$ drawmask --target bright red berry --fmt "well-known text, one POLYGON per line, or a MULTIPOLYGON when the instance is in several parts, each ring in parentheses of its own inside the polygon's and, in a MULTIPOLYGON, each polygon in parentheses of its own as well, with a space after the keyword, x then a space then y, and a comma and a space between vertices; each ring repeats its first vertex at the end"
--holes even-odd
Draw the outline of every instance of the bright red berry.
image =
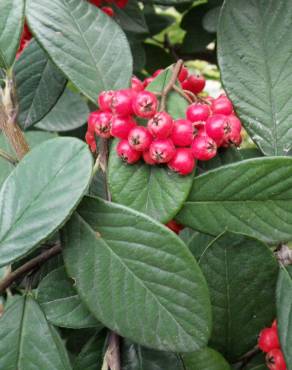
POLYGON ((170 169, 182 175, 187 175, 193 172, 193 171, 195 167, 195 161, 191 151, 189 148, 177 148, 175 153, 171 160, 169 161, 168 166, 170 169))
POLYGON ((190 146, 195 136, 195 134, 193 126, 191 122, 185 119, 179 119, 174 121, 174 123, 171 138, 173 142, 176 146, 187 147, 185 146, 190 146))
POLYGON ((103 91, 99 94, 98 101, 99 108, 103 111, 111 111, 111 105, 114 94, 114 91, 112 90, 108 91, 103 91))
POLYGON ((133 164, 137 162, 141 157, 141 152, 139 152, 135 150, 130 146, 128 141, 127 140, 123 140, 119 142, 116 149, 118 156, 125 162, 129 164, 133 164))
POLYGON ((230 131, 230 127, 226 116, 217 114, 208 118, 208 119, 205 126, 207 135, 213 139, 216 143, 218 147, 222 145, 222 144, 227 138, 227 136, 230 131))
POLYGON ((149 153, 152 159, 157 163, 167 163, 171 160, 175 153, 175 147, 171 139, 157 139, 152 142, 149 149, 149 153))
POLYGON ((150 155, 150 152, 148 151, 144 151, 143 154, 143 158, 146 164, 151 165, 155 165, 156 163, 152 158, 150 155))
POLYGON ((171 133, 173 128, 173 120, 171 116, 166 112, 159 112, 155 114, 155 115, 150 121, 149 119, 147 126, 150 132, 155 138, 164 139, 170 136, 171 133))
POLYGON ((227 118, 229 126, 232 131, 240 133, 242 128, 242 126, 240 120, 234 115, 229 115, 227 118))
POLYGON ((214 114, 219 114, 228 115, 232 114, 233 110, 233 106, 230 100, 225 96, 221 96, 212 101, 211 108, 214 114))
POLYGON ((198 94, 199 93, 204 89, 206 82, 204 77, 199 75, 190 75, 186 80, 182 82, 182 85, 183 89, 188 90, 194 93, 194 94, 198 94))
POLYGON ((103 138, 107 139, 111 137, 110 128, 111 130, 112 114, 109 112, 101 112, 96 116, 95 127, 95 133, 99 136, 103 138))
POLYGON ((156 114, 158 105, 158 101, 155 95, 152 93, 148 91, 141 91, 134 97, 133 102, 133 107, 134 113, 138 116, 142 118, 151 118, 156 114))
POLYGON ((188 75, 188 69, 186 67, 182 66, 181 70, 178 76, 178 79, 181 83, 187 79, 188 75))
POLYGON ((91 112, 88 117, 88 130, 89 132, 94 133, 97 120, 98 120, 100 115, 103 112, 99 111, 93 111, 95 112, 91 112))
POLYGON ((144 151, 148 150, 153 138, 147 128, 146 128, 142 126, 138 126, 134 128, 129 132, 128 140, 130 145, 133 149, 134 149, 138 151, 144 151))
POLYGON ((180 224, 174 220, 172 220, 168 222, 165 226, 167 227, 171 230, 177 234, 179 234, 180 231, 184 229, 184 226, 180 224))
POLYGON ((287 369, 284 357, 282 351, 279 349, 274 349, 270 351, 269 351, 266 356, 266 363, 267 367, 271 370, 285 370, 287 369))
POLYGON ((186 112, 186 115, 187 119, 194 123, 199 122, 205 122, 208 118, 210 115, 210 109, 208 105, 206 104, 196 103, 192 103, 188 108, 186 112))
POLYGON ((119 8, 123 8, 127 5, 128 1, 129 0, 116 0, 116 4, 119 8))
POLYGON ((278 337, 277 329, 275 328, 264 328, 260 333, 258 340, 258 345, 260 349, 264 352, 268 352, 276 348, 280 348, 280 343, 278 337))
POLYGON ((86 142, 90 148, 92 152, 95 152, 96 150, 96 143, 94 133, 87 131, 85 135, 85 138, 86 142))
POLYGON ((194 140, 191 147, 191 150, 194 157, 195 158, 202 161, 207 161, 211 159, 216 156, 217 152, 217 146, 214 140, 209 137, 206 135, 198 135, 194 140))
POLYGON ((122 116, 128 116, 132 114, 133 112, 132 106, 133 92, 131 89, 125 89, 121 90, 118 90, 114 92, 111 103, 111 108, 113 112, 117 115, 122 116))
POLYGON ((144 84, 140 79, 135 76, 133 76, 131 80, 131 87, 134 91, 139 92, 143 90, 144 90, 144 84))
POLYGON ((118 138, 123 139, 127 139, 130 131, 137 125, 135 121, 131 116, 125 117, 114 116, 112 120, 111 129, 111 135, 118 138))
POLYGON ((235 116, 233 115, 231 115, 227 117, 228 123, 228 130, 227 134, 225 138, 225 144, 232 144, 238 146, 240 145, 242 141, 241 130, 242 128, 240 120, 235 116))
POLYGON ((104 7, 101 7, 101 10, 106 14, 111 17, 115 16, 114 15, 114 10, 110 7, 106 6, 102 6, 104 7))

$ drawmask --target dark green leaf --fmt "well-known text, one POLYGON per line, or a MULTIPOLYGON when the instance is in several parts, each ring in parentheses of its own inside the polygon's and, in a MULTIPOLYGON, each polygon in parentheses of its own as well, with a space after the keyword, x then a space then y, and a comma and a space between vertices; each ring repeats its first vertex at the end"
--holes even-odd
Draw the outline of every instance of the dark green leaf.
POLYGON ((65 0, 27 0, 27 17, 30 25, 37 38, 57 65, 78 88, 95 103, 99 93, 104 90, 124 88, 128 86, 132 71, 132 58, 127 40, 117 23, 95 6, 86 1, 74 0, 69 1, 65 0))
POLYGON ((204 29, 208 32, 212 33, 216 33, 218 25, 220 12, 221 7, 219 6, 209 10, 205 15, 202 22, 204 29))
POLYGON ((230 365, 226 361, 222 355, 214 350, 208 347, 196 352, 188 354, 185 354, 182 356, 185 370, 231 370, 230 365))
POLYGON ((210 345, 216 349, 231 361, 235 361, 255 346, 259 332, 264 327, 271 323, 275 315, 275 302, 274 295, 278 271, 278 265, 276 259, 266 245, 255 239, 239 234, 225 233, 209 244, 202 253, 198 261, 207 280, 210 291, 213 311, 213 330, 210 345))
POLYGON ((260 354, 256 356, 249 362, 248 363, 243 369, 244 370, 267 370, 267 368, 265 362, 265 355, 264 353, 260 353, 260 354))
POLYGON ((65 88, 66 80, 63 75, 49 59, 47 54, 41 48, 36 41, 32 41, 24 50, 15 65, 16 83, 20 109, 19 122, 22 128, 25 129, 35 124, 43 118, 52 108, 56 103, 65 88))
POLYGON ((78 355, 75 361, 74 360, 73 370, 100 370, 102 366, 103 362, 103 357, 104 343, 105 339, 104 336, 98 333, 98 334, 91 337, 88 341, 83 347, 81 351, 78 355))
POLYGON ((177 217, 179 222, 204 233, 217 235, 225 229, 236 232, 241 232, 258 238, 271 243, 291 239, 292 233, 292 158, 280 157, 252 159, 221 167, 195 178, 189 197, 177 217))
POLYGON ((26 370, 30 369, 53 370, 70 370, 71 368, 67 354, 63 344, 55 329, 48 324, 44 315, 39 306, 31 296, 15 298, 6 310, 0 321, 0 351, 1 365, 2 369, 9 369, 26 370))
POLYGON ((198 260, 201 255, 208 245, 214 238, 214 237, 209 235, 198 232, 188 228, 185 228, 180 234, 180 236, 197 260, 198 260))
POLYGON ((226 90, 233 102, 237 112, 243 121, 247 130, 265 155, 287 155, 292 150, 292 131, 290 127, 292 116, 292 109, 290 89, 292 81, 291 35, 292 19, 292 8, 288 1, 262 0, 226 0, 222 10, 218 32, 218 52, 223 82, 226 90))
POLYGON ((130 46, 133 58, 133 68, 134 72, 139 72, 144 68, 146 61, 146 57, 145 52, 144 45, 140 40, 130 39, 129 38, 130 46))
POLYGON ((86 197, 65 227, 63 234, 65 264, 70 276, 76 281, 76 287, 80 296, 97 318, 106 326, 138 343, 159 349, 174 351, 193 351, 205 345, 210 334, 210 306, 207 287, 202 274, 195 260, 182 241, 172 232, 149 217, 125 207, 93 198, 86 197))
POLYGON ((51 272, 39 283, 37 299, 43 310, 48 320, 53 324, 57 326, 79 329, 80 328, 93 327, 97 327, 101 326, 84 305, 81 301, 76 291, 73 286, 73 281, 69 279, 63 266, 51 272))
POLYGON ((5 265, 27 254, 42 241, 51 235, 63 224, 73 211, 86 191, 91 177, 92 163, 92 157, 86 145, 82 142, 73 138, 57 138, 45 142, 35 148, 29 153, 25 157, 6 180, 0 189, 0 266, 5 265))
POLYGON ((279 335, 281 343, 281 347, 284 353, 288 370, 292 370, 292 266, 288 266, 286 267, 282 267, 280 271, 277 288, 277 313, 278 327, 279 335))
POLYGON ((139 33, 148 33, 148 28, 142 11, 139 5, 137 0, 129 0, 129 1, 126 7, 121 9, 113 4, 114 11, 115 13, 114 18, 117 22, 124 30, 128 32, 139 33))
POLYGON ((145 69, 151 74, 155 72, 156 70, 165 68, 167 67, 175 61, 174 59, 166 50, 159 46, 152 44, 148 43, 144 43, 144 47, 146 55, 146 64, 145 69))
POLYGON ((144 13, 147 24, 151 35, 155 35, 159 33, 169 26, 173 23, 175 22, 175 18, 171 16, 163 14, 157 14, 153 6, 149 4, 145 4, 144 9, 144 13))

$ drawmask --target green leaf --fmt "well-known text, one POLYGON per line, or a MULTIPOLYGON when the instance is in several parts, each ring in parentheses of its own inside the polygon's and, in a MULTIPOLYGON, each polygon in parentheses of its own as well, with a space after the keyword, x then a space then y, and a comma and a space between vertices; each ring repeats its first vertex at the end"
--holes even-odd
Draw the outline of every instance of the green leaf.
POLYGON ((205 15, 202 22, 203 26, 204 29, 208 32, 212 33, 216 33, 218 25, 220 12, 221 8, 222 7, 218 6, 217 7, 210 9, 205 15))
POLYGON ((175 18, 171 16, 163 14, 157 14, 153 5, 149 4, 145 4, 144 9, 144 13, 147 24, 149 28, 149 31, 151 35, 156 35, 175 22, 175 18))
POLYGON ((260 353, 260 354, 256 356, 249 362, 248 363, 243 369, 244 370, 267 370, 267 368, 265 362, 265 355, 264 353, 260 353))
POLYGON ((262 0, 226 0, 220 18, 218 33, 218 53, 223 82, 224 86, 248 132, 265 155, 287 155, 292 149, 292 130, 290 130, 290 124, 292 117, 292 109, 290 89, 292 81, 292 66, 290 34, 292 23, 292 9, 288 1, 262 0))
POLYGON ((190 194, 184 206, 178 215, 177 220, 183 224, 207 234, 217 235, 225 229, 236 232, 241 232, 258 238, 270 243, 292 239, 292 158, 280 157, 252 159, 221 167, 195 178, 190 194))
POLYGON ((40 283, 38 289, 38 294, 37 299, 45 314, 47 319, 53 324, 57 326, 77 329, 89 327, 100 327, 101 325, 90 313, 81 301, 73 286, 73 282, 69 278, 63 266, 54 270, 47 275, 40 283))
POLYGON ((4 369, 9 369, 26 370, 31 369, 54 370, 70 370, 71 368, 67 354, 63 343, 54 328, 49 325, 45 317, 38 304, 37 304, 31 296, 23 297, 18 296, 8 307, 0 321, 0 349, 1 367, 4 369))
POLYGON ((23 27, 24 13, 24 0, 0 0, 0 63, 0 67, 6 69, 10 68, 13 64, 19 45, 22 31, 23 27))
POLYGON ((121 28, 128 32, 132 32, 136 34, 148 34, 148 29, 147 25, 145 21, 144 15, 139 5, 137 0, 130 0, 125 8, 120 8, 114 4, 112 4, 114 11, 114 18, 121 28))
POLYGON ((275 315, 275 303, 274 294, 276 286, 278 270, 278 264, 272 253, 265 244, 253 238, 238 234, 233 234, 227 232, 216 239, 208 245, 202 253, 198 261, 207 281, 210 292, 213 312, 213 330, 210 345, 224 355, 229 361, 235 361, 244 354, 254 347, 257 341, 257 337, 261 329, 271 323, 275 315))
POLYGON ((279 276, 277 287, 277 312, 278 328, 281 345, 285 357, 288 370, 292 370, 292 266, 288 266, 286 267, 282 267, 280 271, 279 276))
POLYGON ((190 250, 194 257, 198 260, 203 252, 209 244, 214 238, 214 237, 209 235, 198 232, 188 228, 185 228, 180 234, 181 239, 183 240, 190 250))
POLYGON ((89 109, 86 103, 80 95, 72 92, 68 89, 66 89, 50 112, 36 125, 36 127, 44 130, 58 132, 69 131, 77 128, 83 125, 87 120, 89 113, 89 109))
POLYGON ((207 347, 197 352, 182 355, 185 370, 231 370, 230 366, 221 354, 210 348, 207 347))
POLYGON ((146 64, 145 68, 150 74, 154 73, 157 69, 162 69, 167 67, 175 61, 175 60, 172 55, 163 48, 159 46, 152 44, 148 43, 144 43, 144 47, 146 55, 146 64))
POLYGON ((24 50, 15 65, 16 83, 20 110, 19 119, 19 123, 23 129, 26 129, 40 121, 52 108, 55 104, 64 90, 66 83, 66 79, 63 75, 49 59, 47 54, 42 49, 34 39, 24 50))
POLYGON ((63 224, 73 211, 86 191, 91 177, 92 165, 92 157, 86 145, 82 142, 73 138, 57 138, 45 142, 35 148, 29 153, 25 157, 6 180, 0 189, 0 266, 6 265, 27 254, 40 243, 55 232, 63 224))
POLYGON ((104 344, 105 340, 104 336, 99 333, 91 337, 88 341, 83 347, 81 351, 76 358, 73 366, 73 370, 100 370, 102 366, 103 362, 103 356, 104 344))
POLYGON ((104 90, 124 88, 128 86, 132 72, 132 59, 130 49, 126 38, 119 26, 114 21, 95 6, 90 4, 86 1, 74 0, 70 1, 64 0, 27 0, 27 17, 31 28, 38 40, 43 46, 55 63, 76 86, 90 99, 95 102, 100 92, 104 90))
POLYGON ((210 305, 207 287, 203 276, 195 260, 182 241, 168 229, 147 216, 122 206, 96 199, 85 197, 77 211, 66 225, 63 234, 65 264, 70 277, 76 281, 76 287, 81 298, 98 320, 114 331, 138 343, 157 349, 173 351, 193 351, 205 345, 210 334, 210 305))

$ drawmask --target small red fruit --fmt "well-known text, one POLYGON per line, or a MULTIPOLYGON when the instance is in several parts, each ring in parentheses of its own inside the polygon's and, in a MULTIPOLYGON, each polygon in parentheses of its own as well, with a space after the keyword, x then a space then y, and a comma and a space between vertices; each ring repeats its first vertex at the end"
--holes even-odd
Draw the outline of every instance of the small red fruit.
POLYGON ((170 221, 165 225, 168 227, 168 228, 177 234, 179 234, 180 231, 184 229, 184 226, 175 221, 176 220, 172 220, 170 221))
POLYGON ((119 142, 116 149, 118 156, 125 162, 129 164, 133 164, 137 162, 141 157, 141 152, 139 152, 135 150, 130 146, 128 141, 127 140, 123 140, 119 142))
POLYGON ((194 140, 191 147, 192 153, 194 157, 195 158, 202 161, 207 161, 211 159, 216 156, 217 152, 217 146, 214 140, 209 137, 206 135, 198 135, 194 140))
POLYGON ((166 112, 159 112, 155 114, 155 115, 150 121, 149 119, 147 126, 150 133, 156 138, 163 139, 167 138, 171 134, 173 127, 173 120, 171 116, 166 112))
POLYGON ((133 91, 130 89, 125 89, 121 90, 118 90, 114 92, 111 102, 111 108, 113 112, 117 115, 122 116, 128 116, 132 114, 133 112, 132 107, 133 91))
POLYGON ((150 155, 149 151, 144 151, 143 154, 143 158, 146 164, 151 165, 155 165, 156 163, 152 158, 150 155))
POLYGON ((182 66, 181 70, 178 76, 178 79, 181 83, 187 79, 188 75, 188 69, 186 67, 182 66))
POLYGON ((104 7, 101 7, 101 10, 106 14, 111 17, 115 16, 114 15, 114 10, 110 7, 106 6, 102 6, 104 7))
POLYGON ((140 79, 135 76, 133 76, 131 80, 131 87, 134 91, 139 92, 143 90, 144 90, 144 84, 140 79))
POLYGON ((123 8, 127 5, 128 1, 129 0, 116 0, 116 4, 119 8, 123 8))
POLYGON ((195 167, 195 161, 191 151, 189 148, 177 148, 175 153, 174 155, 168 164, 168 167, 175 172, 179 173, 181 175, 187 175, 193 172, 193 171, 195 167))
POLYGON ((287 369, 284 357, 282 351, 279 349, 274 349, 270 351, 269 351, 266 356, 266 363, 267 367, 271 370, 285 370, 287 369))
POLYGON ((108 90, 110 91, 103 91, 99 94, 98 101, 99 108, 103 111, 111 111, 111 103, 114 95, 114 91, 112 90, 108 90))
POLYGON ((204 77, 199 75, 190 75, 182 84, 183 89, 188 90, 194 93, 194 94, 198 94, 199 93, 204 89, 206 82, 204 77))
POLYGON ((176 150, 172 140, 168 139, 157 139, 151 143, 149 150, 149 153, 152 159, 157 163, 166 163, 170 161, 174 155, 176 150))
POLYGON ((219 114, 228 115, 232 114, 233 110, 233 106, 230 100, 225 96, 221 96, 212 101, 211 108, 214 114, 219 114))
POLYGON ((151 143, 153 139, 148 129, 142 126, 138 126, 134 128, 129 132, 128 140, 130 145, 133 149, 134 149, 138 151, 143 151, 141 152, 148 150, 151 143))
POLYGON ((142 118, 151 118, 156 114, 158 105, 158 101, 155 95, 152 93, 148 91, 141 91, 134 97, 133 102, 133 107, 134 113, 138 116, 142 118))
POLYGON ((96 110, 98 111, 91 112, 88 117, 88 130, 89 132, 94 133, 97 120, 99 119, 99 115, 103 112, 96 110))
POLYGON ((110 138, 111 136, 110 130, 111 128, 112 114, 109 112, 100 112, 96 118, 95 125, 95 133, 99 136, 106 139, 110 138))
POLYGON ((118 138, 123 139, 127 139, 130 131, 137 125, 133 118, 131 116, 125 117, 114 116, 112 120, 111 129, 111 135, 118 138))
POLYGON ((278 337, 277 329, 272 327, 273 328, 266 328, 261 331, 258 340, 258 345, 260 349, 264 352, 268 352, 276 348, 280 348, 280 345, 278 337))
POLYGON ((186 115, 187 119, 194 123, 199 122, 205 122, 208 118, 210 115, 210 109, 208 105, 206 104, 196 103, 192 103, 188 108, 186 112, 186 115))
POLYGON ((174 121, 174 123, 171 138, 174 144, 177 146, 183 147, 190 146, 195 136, 196 132, 194 132, 194 129, 192 124, 189 120, 183 119, 179 119, 174 121))
POLYGON ((92 152, 95 152, 96 150, 96 143, 94 133, 87 131, 85 135, 85 138, 86 142, 89 146, 92 152))
POLYGON ((226 116, 217 114, 208 118, 208 119, 205 126, 207 135, 213 139, 216 143, 218 147, 222 145, 222 144, 227 138, 228 133, 230 133, 230 127, 226 116))

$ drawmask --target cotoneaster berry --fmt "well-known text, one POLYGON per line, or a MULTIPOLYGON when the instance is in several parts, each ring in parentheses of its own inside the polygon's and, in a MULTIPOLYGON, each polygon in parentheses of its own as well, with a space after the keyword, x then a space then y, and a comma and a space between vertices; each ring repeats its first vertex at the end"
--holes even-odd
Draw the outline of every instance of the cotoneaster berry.
POLYGON ((174 121, 172 133, 171 138, 175 146, 184 147, 190 146, 193 140, 195 135, 194 130, 192 123, 188 120, 184 119, 180 119, 174 121))
POLYGON ((138 162, 141 157, 141 152, 139 152, 133 149, 130 145, 128 141, 129 140, 123 140, 118 143, 117 148, 116 150, 119 157, 125 162, 129 164, 132 164, 138 162))
POLYGON ((170 169, 182 175, 187 175, 193 172, 193 171, 195 167, 195 161, 191 151, 189 148, 177 148, 174 155, 170 161, 169 160, 168 166, 170 169))
POLYGON ((147 129, 142 126, 138 126, 134 128, 129 132, 128 141, 129 143, 132 148, 138 151, 144 151, 148 150, 151 143, 153 139, 151 135, 147 129))
POLYGON ((132 105, 134 112, 138 117, 145 118, 151 118, 156 114, 158 106, 158 101, 155 95, 152 93, 148 91, 141 91, 133 98, 133 102, 132 105))
POLYGON ((104 91, 99 94, 98 98, 98 102, 99 108, 103 111, 110 111, 112 110, 111 106, 113 97, 115 93, 113 90, 109 90, 111 91, 104 91))
POLYGON ((186 116, 188 120, 189 120, 193 123, 202 122, 206 122, 206 121, 210 115, 211 112, 209 106, 206 104, 196 103, 192 103, 188 108, 186 112, 186 116))
POLYGON ((205 79, 203 76, 195 75, 189 75, 187 79, 182 82, 182 85, 183 89, 188 90, 195 94, 197 94, 201 92, 204 88, 206 83, 205 79))
POLYGON ((155 165, 156 163, 156 161, 152 159, 152 156, 151 158, 149 150, 145 151, 143 153, 143 159, 146 164, 151 165, 155 165))
POLYGON ((112 114, 108 112, 100 112, 96 119, 95 124, 95 133, 99 136, 105 139, 109 139, 111 136, 110 130, 111 128, 112 114))
POLYGON ((168 222, 165 226, 169 228, 171 230, 177 234, 179 234, 181 230, 185 229, 183 228, 185 227, 174 220, 172 220, 168 222))
POLYGON ((267 353, 266 358, 266 363, 267 367, 271 370, 285 370, 287 369, 286 364, 282 351, 279 349, 274 349, 267 353))
POLYGON ((176 150, 172 140, 168 139, 157 139, 152 142, 149 149, 149 153, 151 157, 155 162, 159 164, 163 163, 167 163, 171 160, 174 155, 176 150))
POLYGON ((228 115, 232 114, 233 110, 233 106, 230 100, 225 96, 222 96, 212 101, 211 106, 211 108, 214 114, 219 114, 228 115))
POLYGON ((118 138, 123 139, 128 139, 129 133, 133 128, 137 125, 134 119, 130 116, 124 117, 114 116, 112 120, 111 129, 111 135, 118 138))
POLYGON ((96 147, 96 143, 94 133, 87 131, 86 135, 85 136, 86 143, 87 143, 90 148, 92 152, 95 152, 97 148, 96 147))
POLYGON ((269 328, 266 328, 261 331, 258 340, 258 345, 260 349, 264 352, 268 352, 276 348, 280 348, 280 343, 278 337, 277 329, 273 327, 269 328))
POLYGON ((171 116, 166 112, 159 112, 155 114, 155 115, 152 119, 148 121, 147 127, 153 137, 161 139, 165 139, 165 138, 169 137, 172 132, 173 126, 173 120, 171 116))
POLYGON ((132 90, 137 91, 135 92, 139 92, 143 90, 144 90, 144 84, 140 79, 135 76, 133 76, 131 80, 131 86, 132 90))
POLYGON ((188 75, 188 69, 186 67, 182 66, 181 70, 178 76, 178 79, 181 83, 187 79, 188 75))
POLYGON ((226 116, 217 114, 210 117, 208 119, 205 126, 207 135, 213 139, 216 143, 218 147, 221 146, 225 139, 227 139, 227 135, 230 131, 228 121, 226 116))
POLYGON ((217 146, 214 140, 206 135, 198 135, 193 141, 192 145, 191 146, 191 150, 194 157, 198 160, 203 161, 207 161, 215 157, 217 153, 217 146))
POLYGON ((133 91, 129 89, 126 89, 122 90, 117 90, 113 95, 111 102, 111 109, 114 114, 121 116, 128 116, 132 114, 133 113, 132 104, 133 95, 133 91))
POLYGON ((102 6, 104 7, 101 7, 101 10, 106 14, 111 17, 115 16, 114 15, 114 10, 110 7, 106 6, 102 6))

